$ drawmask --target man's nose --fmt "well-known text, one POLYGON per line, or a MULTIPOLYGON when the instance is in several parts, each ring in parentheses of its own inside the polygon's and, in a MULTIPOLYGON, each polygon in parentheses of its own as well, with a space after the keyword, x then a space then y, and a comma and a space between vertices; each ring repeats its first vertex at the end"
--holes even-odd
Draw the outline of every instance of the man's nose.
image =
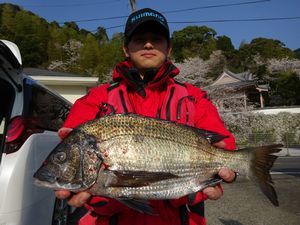
POLYGON ((152 49, 154 47, 151 41, 147 40, 144 45, 144 48, 147 49, 152 49))

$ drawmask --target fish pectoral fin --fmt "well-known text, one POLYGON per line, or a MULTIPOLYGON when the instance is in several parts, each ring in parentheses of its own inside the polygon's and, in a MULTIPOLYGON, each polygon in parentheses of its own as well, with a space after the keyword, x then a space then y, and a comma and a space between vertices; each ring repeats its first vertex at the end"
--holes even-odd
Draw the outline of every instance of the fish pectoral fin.
POLYGON ((117 200, 119 201, 130 208, 135 210, 141 213, 145 213, 151 215, 156 215, 153 211, 153 209, 149 203, 148 201, 144 200, 136 199, 118 198, 117 200))
POLYGON ((137 187, 146 186, 152 183, 157 182, 163 180, 174 178, 177 178, 178 176, 171 173, 165 172, 159 172, 139 171, 112 171, 115 177, 114 182, 111 182, 110 185, 112 187, 137 187))

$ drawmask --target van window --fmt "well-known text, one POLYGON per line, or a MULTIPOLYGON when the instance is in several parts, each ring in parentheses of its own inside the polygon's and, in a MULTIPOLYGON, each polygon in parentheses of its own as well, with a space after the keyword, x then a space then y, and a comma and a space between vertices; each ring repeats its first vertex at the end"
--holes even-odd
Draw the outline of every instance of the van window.
POLYGON ((24 79, 24 104, 23 115, 26 119, 26 121, 31 123, 35 128, 46 130, 57 131, 62 125, 68 114, 72 104, 63 98, 37 83, 29 79, 24 79))
POLYGON ((4 117, 0 117, 0 142, 1 144, 4 137, 4 130, 5 118, 4 117))

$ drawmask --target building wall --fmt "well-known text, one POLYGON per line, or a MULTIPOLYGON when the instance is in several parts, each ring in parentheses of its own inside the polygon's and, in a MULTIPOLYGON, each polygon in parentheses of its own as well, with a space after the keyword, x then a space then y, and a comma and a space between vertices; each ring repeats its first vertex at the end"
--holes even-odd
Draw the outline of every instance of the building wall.
POLYGON ((72 103, 74 103, 76 100, 77 99, 87 94, 89 88, 85 86, 79 86, 75 85, 69 86, 55 85, 51 85, 47 84, 49 85, 44 85, 46 86, 52 90, 56 92, 72 103))
POLYGON ((282 112, 293 113, 300 113, 300 107, 280 107, 276 108, 266 108, 259 110, 252 111, 254 112, 266 114, 277 114, 282 112))
POLYGON ((85 86, 70 86, 52 85, 45 85, 52 90, 56 91, 59 94, 68 100, 72 103, 74 103, 76 100, 77 99, 87 94, 89 88, 85 86))

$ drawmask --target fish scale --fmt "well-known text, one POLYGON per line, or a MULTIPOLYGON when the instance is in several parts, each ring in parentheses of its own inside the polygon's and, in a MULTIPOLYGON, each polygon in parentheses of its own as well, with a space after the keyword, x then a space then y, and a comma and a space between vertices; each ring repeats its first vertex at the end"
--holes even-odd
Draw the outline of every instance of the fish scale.
POLYGON ((192 130, 188 127, 182 126, 177 126, 174 124, 166 122, 168 121, 150 119, 145 117, 139 117, 142 119, 139 121, 136 120, 136 116, 131 116, 125 117, 122 115, 118 115, 111 117, 105 117, 100 120, 96 121, 91 121, 80 127, 78 129, 86 132, 87 133, 92 134, 96 137, 102 140, 107 140, 114 137, 118 136, 127 135, 141 135, 161 139, 170 140, 174 142, 178 142, 186 145, 195 146, 199 140, 199 136, 192 130), (106 130, 108 126, 110 130, 106 130))

